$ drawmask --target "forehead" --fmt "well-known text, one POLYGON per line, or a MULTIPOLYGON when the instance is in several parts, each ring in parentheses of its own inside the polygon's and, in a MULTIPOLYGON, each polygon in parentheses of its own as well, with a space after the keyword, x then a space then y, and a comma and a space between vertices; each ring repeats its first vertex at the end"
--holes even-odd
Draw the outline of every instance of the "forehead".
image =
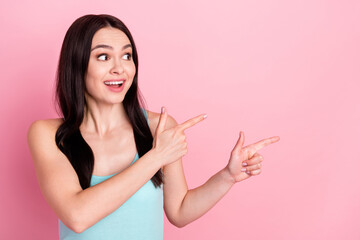
POLYGON ((126 44, 130 44, 130 41, 124 32, 116 28, 106 27, 107 28, 102 28, 97 31, 94 35, 92 41, 92 47, 97 45, 100 44, 107 44, 112 46, 116 48, 117 47, 121 47, 126 44))

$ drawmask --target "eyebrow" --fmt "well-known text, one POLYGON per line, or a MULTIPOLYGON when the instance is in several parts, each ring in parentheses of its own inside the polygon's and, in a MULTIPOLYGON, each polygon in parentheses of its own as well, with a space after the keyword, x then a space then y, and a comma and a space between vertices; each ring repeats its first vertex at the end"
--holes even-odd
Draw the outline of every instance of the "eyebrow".
MULTIPOLYGON (((101 44, 97 45, 90 50, 93 51, 94 49, 101 48, 105 48, 113 50, 114 48, 111 46, 104 44, 101 44)), ((133 48, 132 47, 131 44, 128 44, 124 46, 123 45, 122 50, 123 50, 129 47, 133 48)))

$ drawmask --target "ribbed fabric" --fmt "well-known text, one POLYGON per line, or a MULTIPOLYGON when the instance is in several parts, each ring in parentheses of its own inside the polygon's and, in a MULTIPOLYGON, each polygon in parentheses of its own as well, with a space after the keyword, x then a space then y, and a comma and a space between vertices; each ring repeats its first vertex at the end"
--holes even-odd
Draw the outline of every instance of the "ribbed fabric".
MULTIPOLYGON (((112 213, 91 227, 79 234, 75 233, 63 224, 59 218, 59 239, 62 240, 141 240, 163 240, 163 226, 164 222, 163 209, 163 188, 156 188, 150 180, 144 185, 120 207, 112 213)), ((90 186, 93 186, 117 174, 105 176, 98 176, 92 175, 90 186)), ((139 158, 138 153, 137 153, 131 165, 139 158)), ((146 117, 148 122, 146 111, 142 109, 146 117)))

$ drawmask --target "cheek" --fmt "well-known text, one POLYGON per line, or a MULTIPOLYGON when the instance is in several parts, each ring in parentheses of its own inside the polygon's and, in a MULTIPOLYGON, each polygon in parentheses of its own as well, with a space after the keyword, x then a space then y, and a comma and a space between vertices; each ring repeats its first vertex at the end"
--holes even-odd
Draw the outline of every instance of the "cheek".
POLYGON ((95 64, 90 61, 88 66, 87 75, 91 78, 97 78, 101 77, 104 73, 105 70, 104 67, 100 66, 95 64))
POLYGON ((87 92, 91 94, 92 93, 96 92, 95 90, 99 88, 98 84, 100 83, 99 79, 101 79, 103 74, 102 73, 99 68, 95 68, 93 67, 89 64, 88 70, 87 71, 85 75, 85 88, 87 92))
POLYGON ((132 64, 128 64, 126 67, 126 70, 129 76, 129 77, 133 78, 133 76, 134 76, 136 72, 136 68, 134 63, 132 61, 132 64))
POLYGON ((94 91, 93 89, 95 88, 94 84, 94 80, 92 78, 90 74, 87 74, 86 78, 85 76, 85 91, 91 95, 94 95, 92 94, 94 91))

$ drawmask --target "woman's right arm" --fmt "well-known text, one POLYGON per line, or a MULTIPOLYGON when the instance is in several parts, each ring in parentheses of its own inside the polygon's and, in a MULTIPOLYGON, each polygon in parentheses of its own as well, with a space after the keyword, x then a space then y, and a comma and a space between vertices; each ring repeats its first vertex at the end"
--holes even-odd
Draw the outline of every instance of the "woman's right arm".
POLYGON ((157 154, 152 150, 146 153, 133 164, 122 172, 107 180, 84 190, 81 187, 76 173, 68 159, 57 147, 55 141, 55 134, 58 127, 50 121, 44 120, 40 120, 33 123, 28 130, 28 143, 34 164, 38 181, 43 195, 60 220, 73 231, 79 233, 90 227, 117 209, 150 179, 162 166, 157 154))
POLYGON ((176 121, 169 115, 165 112, 160 118, 154 137, 153 148, 120 173, 98 184, 83 190, 80 184, 76 173, 68 159, 58 148, 55 142, 55 136, 58 126, 53 120, 40 120, 33 123, 28 130, 28 143, 34 164, 39 184, 43 195, 60 220, 73 231, 78 233, 82 232, 96 223, 117 209, 125 202, 147 182, 151 179, 158 170, 163 166, 171 163, 184 156, 187 152, 187 144, 185 140, 184 130, 203 120, 203 115, 196 117, 174 127, 170 128, 176 121))

